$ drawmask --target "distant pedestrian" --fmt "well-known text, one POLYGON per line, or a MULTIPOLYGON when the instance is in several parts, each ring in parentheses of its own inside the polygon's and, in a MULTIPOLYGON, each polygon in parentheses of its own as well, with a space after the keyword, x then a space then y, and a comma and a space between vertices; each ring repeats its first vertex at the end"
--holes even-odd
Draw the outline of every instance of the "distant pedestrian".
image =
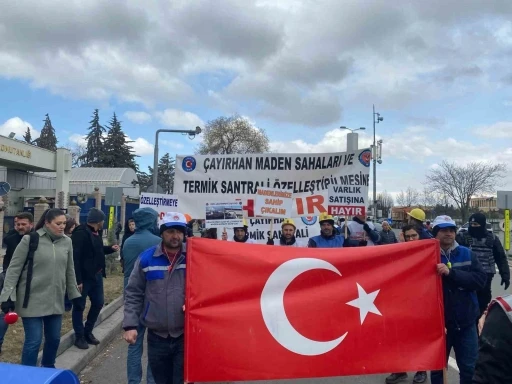
POLYGON ((72 237, 76 278, 82 296, 73 301, 72 323, 75 334, 75 346, 81 349, 88 349, 88 344, 97 345, 101 342, 92 333, 94 327, 104 303, 103 277, 106 277, 105 266, 105 254, 111 254, 120 250, 118 245, 110 246, 104 246, 101 234, 105 218, 105 214, 102 211, 95 208, 91 208, 87 217, 87 224, 77 226, 73 232, 72 237), (83 318, 87 297, 89 297, 91 304, 84 327, 83 318))
POLYGON ((486 284, 481 290, 477 291, 480 313, 481 316, 486 309, 492 298, 492 281, 496 272, 496 263, 498 267, 501 277, 501 283, 506 291, 509 287, 510 283, 510 270, 507 257, 499 238, 486 228, 486 216, 482 213, 477 213, 470 216, 468 231, 457 235, 456 239, 459 245, 470 248, 476 255, 484 270, 487 274, 487 280, 486 284))
MULTIPOLYGON (((34 223, 33 215, 29 212, 21 212, 14 217, 15 227, 5 237, 3 241, 6 247, 6 250, 3 261, 3 272, 0 272, 0 292, 3 287, 6 273, 13 255, 17 247, 25 235, 33 231, 34 223)), ((0 354, 5 335, 8 329, 8 325, 4 320, 5 314, 0 311, 0 354)))
POLYGON ((434 237, 432 235, 423 224, 425 220, 426 216, 425 212, 419 208, 415 208, 406 214, 409 216, 408 220, 408 224, 416 226, 418 228, 420 235, 420 239, 430 239, 434 237))
POLYGON ((385 244, 391 244, 398 243, 398 241, 396 235, 387 221, 383 221, 382 224, 382 229, 380 232, 380 244, 384 245, 385 244))

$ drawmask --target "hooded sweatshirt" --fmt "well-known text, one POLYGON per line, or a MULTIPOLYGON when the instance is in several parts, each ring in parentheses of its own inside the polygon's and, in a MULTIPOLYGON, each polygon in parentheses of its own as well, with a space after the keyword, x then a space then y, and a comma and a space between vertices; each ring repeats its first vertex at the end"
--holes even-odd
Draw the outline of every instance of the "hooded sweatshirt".
POLYGON ((153 247, 161 242, 161 237, 157 236, 153 233, 154 229, 157 225, 158 213, 151 208, 145 207, 147 208, 139 208, 133 212, 133 218, 136 228, 135 233, 128 238, 125 242, 122 249, 124 262, 124 287, 126 288, 127 283, 136 261, 140 254, 147 249, 153 247))

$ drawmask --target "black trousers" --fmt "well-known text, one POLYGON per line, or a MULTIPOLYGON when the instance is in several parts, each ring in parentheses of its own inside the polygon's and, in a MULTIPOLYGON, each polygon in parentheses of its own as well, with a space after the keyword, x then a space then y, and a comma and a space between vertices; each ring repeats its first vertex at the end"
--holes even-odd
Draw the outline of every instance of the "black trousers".
POLYGON ((148 342, 148 360, 156 384, 184 384, 184 336, 182 335, 176 338, 168 337, 164 338, 156 334, 148 329, 147 344, 148 342))
POLYGON ((485 286, 480 290, 476 292, 478 300, 480 312, 480 317, 484 313, 492 299, 492 292, 491 287, 494 274, 487 273, 487 280, 485 286))

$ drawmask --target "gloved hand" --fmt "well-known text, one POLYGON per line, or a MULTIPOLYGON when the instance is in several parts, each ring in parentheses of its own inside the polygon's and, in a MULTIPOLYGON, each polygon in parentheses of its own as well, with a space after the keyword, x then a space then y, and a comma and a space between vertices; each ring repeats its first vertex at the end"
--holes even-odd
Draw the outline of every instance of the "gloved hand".
POLYGON ((4 312, 6 314, 10 312, 15 310, 15 303, 10 299, 6 300, 8 301, 2 302, 0 307, 3 313, 4 312))
POLYGON ((269 245, 274 245, 274 240, 271 238, 269 238, 266 244, 269 245))
POLYGON ((510 284, 510 280, 507 280, 502 278, 501 284, 499 285, 504 285, 504 289, 507 290, 509 288, 510 284))
POLYGON ((360 240, 359 242, 359 246, 367 246, 367 243, 369 243, 365 240, 360 240))
POLYGON ((359 224, 363 225, 366 223, 359 218, 360 217, 354 216, 352 219, 352 221, 357 222, 359 224))

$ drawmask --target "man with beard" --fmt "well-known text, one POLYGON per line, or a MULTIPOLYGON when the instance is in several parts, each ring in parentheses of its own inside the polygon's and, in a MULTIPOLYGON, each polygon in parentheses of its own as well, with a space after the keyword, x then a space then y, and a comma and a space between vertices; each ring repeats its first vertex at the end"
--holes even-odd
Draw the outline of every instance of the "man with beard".
POLYGON ((321 229, 321 234, 310 238, 308 243, 308 247, 313 248, 340 248, 346 246, 358 246, 358 242, 353 242, 346 238, 342 235, 337 235, 334 226, 334 218, 326 212, 322 212, 319 217, 319 222, 321 229))
MULTIPOLYGON (((16 248, 21 241, 24 235, 29 234, 32 230, 34 225, 33 220, 34 222, 33 215, 29 212, 23 212, 16 215, 14 219, 15 223, 15 226, 12 232, 10 230, 4 239, 4 243, 6 246, 6 250, 3 261, 3 272, 0 273, 0 292, 2 288, 6 272, 16 248)), ((0 311, 0 353, 1 353, 3 341, 9 325, 4 322, 4 313, 0 311)))
POLYGON ((237 242, 251 244, 255 244, 255 240, 249 239, 248 228, 248 226, 245 217, 243 220, 243 226, 239 227, 234 227, 234 236, 233 238, 228 240, 228 236, 226 231, 225 228, 222 234, 222 240, 225 240, 237 242))
POLYGON ((296 231, 296 227, 293 219, 287 218, 282 223, 281 228, 282 228, 280 237, 279 242, 275 245, 273 238, 268 238, 267 245, 287 246, 296 247, 301 247, 297 241, 295 235, 296 231))
POLYGON ((184 380, 184 318, 186 257, 184 241, 187 229, 185 216, 181 213, 167 212, 160 227, 162 242, 141 253, 136 262, 125 291, 124 314, 123 327, 125 331, 124 338, 130 345, 136 343, 138 334, 137 330, 140 323, 148 329, 147 343, 148 347, 148 359, 156 384, 182 384, 184 380))
POLYGON ((456 241, 461 245, 471 249, 476 255, 484 270, 487 274, 487 281, 485 286, 481 290, 477 291, 480 313, 481 316, 492 299, 491 285, 493 278, 496 273, 496 263, 498 267, 501 277, 501 285, 504 285, 504 290, 508 289, 510 282, 510 271, 507 258, 502 245, 498 237, 486 230, 486 216, 482 213, 475 213, 469 217, 469 227, 467 232, 457 235, 456 241))

